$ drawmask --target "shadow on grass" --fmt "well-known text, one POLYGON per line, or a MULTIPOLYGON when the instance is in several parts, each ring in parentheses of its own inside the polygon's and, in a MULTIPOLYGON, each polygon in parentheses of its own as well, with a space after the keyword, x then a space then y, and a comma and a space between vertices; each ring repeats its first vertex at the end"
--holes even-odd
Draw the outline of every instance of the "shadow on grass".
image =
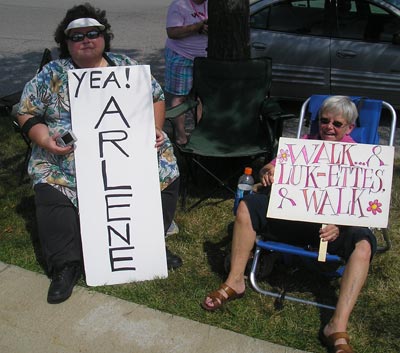
POLYGON ((209 241, 206 241, 203 246, 203 250, 206 255, 209 266, 211 271, 217 274, 221 279, 221 281, 225 280, 226 275, 227 277, 229 262, 228 264, 229 259, 230 249, 232 237, 229 233, 228 235, 219 241, 220 242, 213 243, 209 241))
MULTIPOLYGON (((320 273, 317 273, 318 269, 313 269, 309 264, 305 265, 301 261, 295 259, 293 263, 284 263, 285 261, 275 264, 272 273, 264 279, 264 289, 281 295, 281 297, 275 298, 274 303, 275 310, 279 311, 283 309, 285 304, 290 302, 284 297, 289 296, 307 301, 331 306, 335 306, 338 298, 336 293, 338 288, 338 284, 336 279, 330 278, 320 273)), ((332 309, 319 307, 320 329, 324 328, 331 318, 334 312, 332 309)))

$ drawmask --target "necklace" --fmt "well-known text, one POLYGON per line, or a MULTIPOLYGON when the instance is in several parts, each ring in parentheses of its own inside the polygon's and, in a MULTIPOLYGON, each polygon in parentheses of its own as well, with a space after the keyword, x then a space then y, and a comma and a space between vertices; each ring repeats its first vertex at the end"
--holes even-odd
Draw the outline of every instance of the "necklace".
POLYGON ((206 20, 207 18, 207 14, 206 1, 203 2, 203 11, 198 11, 196 7, 200 5, 194 4, 192 0, 189 0, 192 8, 194 12, 192 15, 194 17, 198 17, 202 20, 206 20))

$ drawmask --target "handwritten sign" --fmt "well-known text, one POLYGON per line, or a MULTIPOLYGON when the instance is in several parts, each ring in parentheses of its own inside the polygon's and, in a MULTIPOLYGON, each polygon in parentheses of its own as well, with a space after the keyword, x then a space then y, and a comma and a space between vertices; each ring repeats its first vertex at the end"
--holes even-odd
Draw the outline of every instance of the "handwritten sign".
POLYGON ((279 144, 274 177, 267 217, 340 225, 368 226, 386 228, 388 223, 394 155, 394 146, 372 145, 312 140, 305 140, 286 138, 281 138, 279 144))
POLYGON ((155 129, 150 70, 148 66, 130 66, 72 70, 68 72, 69 90, 73 131, 77 138, 75 153, 76 172, 83 252, 87 284, 93 286, 146 280, 167 276, 165 246, 159 180, 157 154, 155 146, 155 129))

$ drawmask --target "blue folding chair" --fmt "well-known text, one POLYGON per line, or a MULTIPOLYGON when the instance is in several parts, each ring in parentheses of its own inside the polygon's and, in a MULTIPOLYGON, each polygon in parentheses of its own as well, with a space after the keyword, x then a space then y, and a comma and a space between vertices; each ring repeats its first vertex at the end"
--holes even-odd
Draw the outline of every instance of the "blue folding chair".
MULTIPOLYGON (((284 299, 334 310, 335 306, 327 305, 319 302, 286 295, 281 293, 265 290, 261 287, 259 275, 260 268, 264 267, 271 271, 273 264, 265 264, 269 261, 274 261, 276 258, 276 254, 280 254, 282 258, 289 262, 292 257, 298 257, 306 264, 314 263, 316 266, 318 257, 318 249, 311 250, 275 241, 263 240, 258 235, 256 243, 254 255, 249 277, 251 285, 258 293, 274 297, 281 303, 284 299)), ((371 144, 379 144, 380 140, 379 131, 381 113, 383 108, 388 110, 391 116, 390 132, 387 144, 393 147, 396 127, 396 112, 392 106, 387 102, 361 97, 350 97, 357 106, 359 114, 356 125, 351 134, 352 138, 358 143, 371 144)), ((313 95, 304 102, 301 108, 297 133, 297 138, 301 138, 304 124, 310 129, 310 134, 314 134, 318 132, 318 113, 322 102, 329 96, 325 95, 313 95)), ((331 264, 337 264, 337 268, 332 271, 321 273, 330 277, 340 277, 343 273, 345 266, 345 261, 340 257, 336 255, 327 254, 326 263, 331 264)), ((383 239, 383 245, 378 245, 378 252, 383 252, 389 250, 391 246, 388 229, 371 229, 377 237, 379 232, 383 239)))

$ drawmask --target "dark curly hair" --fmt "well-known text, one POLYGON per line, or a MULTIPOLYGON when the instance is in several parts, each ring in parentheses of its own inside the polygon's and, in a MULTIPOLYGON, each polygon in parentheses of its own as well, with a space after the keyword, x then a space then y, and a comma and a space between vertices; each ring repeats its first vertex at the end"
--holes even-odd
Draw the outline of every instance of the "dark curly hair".
POLYGON ((77 5, 68 10, 64 18, 58 26, 55 32, 54 37, 55 41, 59 46, 59 50, 60 58, 68 58, 71 56, 68 50, 67 42, 67 37, 64 33, 64 31, 70 22, 76 19, 82 18, 86 18, 86 17, 95 19, 105 26, 103 33, 105 44, 105 51, 110 51, 110 43, 114 36, 110 29, 112 28, 105 16, 107 11, 94 8, 90 3, 85 3, 82 5, 77 5))

